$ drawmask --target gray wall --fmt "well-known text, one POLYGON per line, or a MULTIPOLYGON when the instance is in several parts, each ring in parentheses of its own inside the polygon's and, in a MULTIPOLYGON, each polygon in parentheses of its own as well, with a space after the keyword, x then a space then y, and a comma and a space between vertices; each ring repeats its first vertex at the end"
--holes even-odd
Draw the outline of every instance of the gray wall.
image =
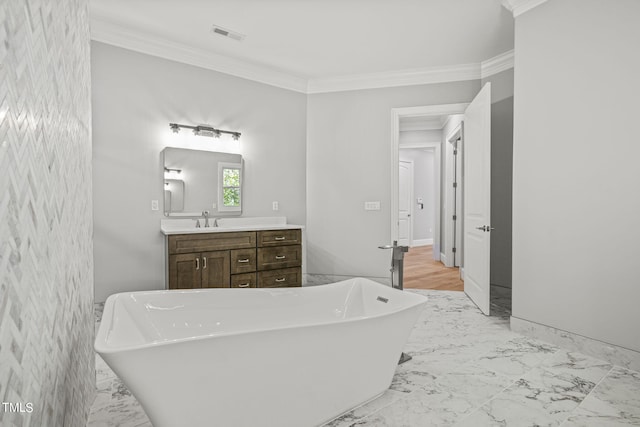
MULTIPOLYGON (((178 145, 168 126, 169 122, 188 124, 209 124, 225 129, 243 132, 238 149, 245 159, 243 213, 247 216, 285 215, 291 223, 305 224, 305 149, 306 95, 195 67, 93 42, 91 55, 93 86, 93 124, 95 287, 96 301, 104 301, 108 295, 118 292, 164 288, 164 244, 160 229, 161 211, 151 211, 150 204, 152 199, 163 201, 160 152, 167 145, 178 145), (272 211, 272 201, 279 201, 279 212, 272 211)), ((221 142, 212 138, 199 137, 197 143, 222 152, 221 142)))
POLYGON ((309 95, 307 111, 307 242, 307 272, 311 274, 324 274, 366 276, 388 279, 388 253, 378 249, 378 245, 390 243, 390 213, 391 178, 390 174, 391 108, 469 102, 479 90, 481 83, 477 80, 451 83, 341 92, 309 95), (363 211, 364 201, 381 201, 381 211, 363 211))
POLYGON ((12 412, 0 407, 0 425, 29 427, 54 426, 85 426, 95 394, 95 377, 93 296, 91 172, 91 123, 88 0, 61 0, 54 2, 19 1, 0 1, 0 83, 0 322, 0 398, 3 403, 32 404, 32 413, 12 412))
POLYGON ((640 114, 638 99, 640 92, 640 57, 638 53, 640 3, 636 0, 555 0, 547 2, 516 18, 515 59, 513 182, 513 316, 634 350, 640 351, 640 335, 637 330, 640 319, 640 289, 638 276, 633 267, 637 264, 640 229, 632 224, 640 215, 640 197, 635 186, 640 180, 640 145, 633 126, 640 114))

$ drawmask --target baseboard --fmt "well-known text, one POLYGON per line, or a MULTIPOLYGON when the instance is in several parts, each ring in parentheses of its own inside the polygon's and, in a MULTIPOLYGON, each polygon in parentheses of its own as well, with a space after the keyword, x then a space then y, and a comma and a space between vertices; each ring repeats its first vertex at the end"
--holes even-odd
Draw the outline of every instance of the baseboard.
POLYGON ((445 266, 450 267, 448 260, 445 254, 441 252, 440 255, 440 260, 445 266))
POLYGON ((511 330, 521 334, 557 345, 568 350, 582 353, 634 371, 640 371, 640 352, 621 347, 552 327, 511 316, 510 320, 511 330))
POLYGON ((412 241, 412 247, 423 246, 433 245, 433 238, 429 239, 417 239, 412 241))

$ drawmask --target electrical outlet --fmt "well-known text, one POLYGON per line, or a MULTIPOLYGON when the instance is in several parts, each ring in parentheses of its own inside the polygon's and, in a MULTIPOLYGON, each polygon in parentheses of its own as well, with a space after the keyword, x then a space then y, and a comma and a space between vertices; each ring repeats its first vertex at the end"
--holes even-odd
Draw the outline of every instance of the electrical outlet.
POLYGON ((274 211, 278 211, 279 209, 279 205, 278 201, 273 201, 272 204, 272 210, 274 211))
POLYGON ((366 201, 368 202, 364 202, 364 210, 369 211, 373 211, 380 210, 380 201, 366 201))
POLYGON ((151 210, 154 211, 158 211, 159 209, 159 205, 158 200, 151 200, 151 210))

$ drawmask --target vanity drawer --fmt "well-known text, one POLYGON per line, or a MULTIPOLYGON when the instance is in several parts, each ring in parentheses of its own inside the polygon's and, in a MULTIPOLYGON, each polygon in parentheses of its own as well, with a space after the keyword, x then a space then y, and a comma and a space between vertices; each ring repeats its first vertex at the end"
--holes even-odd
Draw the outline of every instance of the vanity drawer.
POLYGON ((301 229, 286 229, 284 230, 273 230, 257 231, 257 243, 258 247, 301 244, 301 229))
POLYGON ((293 268, 280 269, 278 270, 262 271, 257 273, 258 277, 258 287, 261 288, 284 287, 300 287, 302 282, 301 267, 295 267, 293 268))
POLYGON ((231 274, 241 273, 252 272, 256 271, 256 251, 255 247, 250 249, 237 249, 231 250, 231 274))
POLYGON ((293 245, 289 246, 257 248, 258 270, 266 270, 300 266, 302 262, 302 253, 300 245, 293 245))
POLYGON ((231 276, 231 283, 230 288, 257 288, 257 277, 256 273, 244 273, 242 274, 236 274, 231 276))
POLYGON ((168 248, 169 254, 191 253, 216 250, 244 248, 251 248, 256 246, 256 232, 211 232, 213 233, 172 235, 168 236, 168 248))

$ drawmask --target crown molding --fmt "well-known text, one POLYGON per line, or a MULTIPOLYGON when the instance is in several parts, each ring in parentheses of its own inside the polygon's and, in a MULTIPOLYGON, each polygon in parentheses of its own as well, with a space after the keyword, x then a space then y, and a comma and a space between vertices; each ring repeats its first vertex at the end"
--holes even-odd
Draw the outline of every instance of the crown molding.
POLYGON ((544 3, 549 0, 502 0, 502 5, 512 13, 515 18, 532 9, 544 3))
POLYGON ((156 37, 151 37, 113 23, 93 17, 91 21, 91 39, 96 41, 139 52, 212 70, 266 84, 298 92, 306 93, 307 85, 307 79, 281 72, 271 68, 207 51, 190 47, 183 44, 156 37))
MULTIPOLYGON (((503 53, 480 63, 393 71, 387 72, 348 75, 325 78, 308 79, 283 72, 273 68, 200 49, 196 49, 186 45, 157 37, 147 35, 129 28, 110 22, 94 15, 91 20, 91 39, 100 42, 130 50, 211 70, 305 94, 313 94, 333 92, 441 83, 481 79, 513 67, 513 51, 503 53)), ((502 0, 512 2, 517 0, 502 0)))
POLYGON ((514 68, 514 50, 510 50, 480 63, 480 72, 481 78, 486 78, 490 76, 509 69, 514 68))
POLYGON ((451 66, 384 72, 341 76, 329 78, 310 79, 307 88, 308 94, 331 92, 368 89, 440 83, 480 79, 480 64, 464 64, 451 66))

